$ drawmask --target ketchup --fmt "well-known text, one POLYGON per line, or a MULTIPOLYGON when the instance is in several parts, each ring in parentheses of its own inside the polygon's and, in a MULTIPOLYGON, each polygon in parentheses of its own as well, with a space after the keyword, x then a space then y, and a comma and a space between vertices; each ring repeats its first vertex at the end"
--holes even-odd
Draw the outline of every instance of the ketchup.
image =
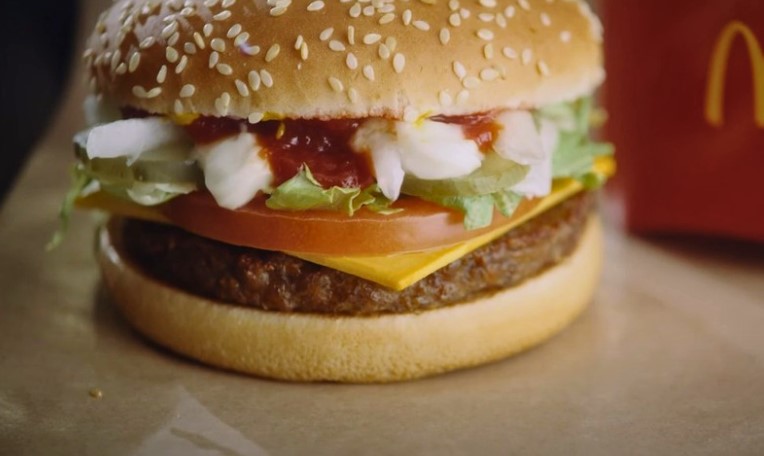
POLYGON ((460 125, 462 128, 466 139, 472 140, 476 142, 481 152, 486 153, 490 152, 493 143, 497 137, 501 127, 495 120, 496 112, 491 111, 482 113, 459 116, 433 116, 429 120, 445 123, 460 125))
MULTIPOLYGON (((372 166, 366 154, 357 153, 350 146, 350 140, 364 119, 337 119, 333 120, 293 119, 263 121, 256 124, 250 124, 246 120, 221 117, 200 116, 184 128, 196 144, 206 144, 246 131, 257 134, 259 143, 264 147, 264 153, 270 163, 274 178, 273 184, 277 186, 296 175, 303 164, 307 165, 316 180, 324 187, 338 186, 350 188, 365 187, 373 183, 372 166)), ((434 116, 429 120, 462 126, 465 138, 475 141, 482 152, 488 153, 501 127, 495 121, 495 111, 461 116, 434 116)), ((145 117, 151 114, 135 109, 123 108, 124 117, 145 117)))

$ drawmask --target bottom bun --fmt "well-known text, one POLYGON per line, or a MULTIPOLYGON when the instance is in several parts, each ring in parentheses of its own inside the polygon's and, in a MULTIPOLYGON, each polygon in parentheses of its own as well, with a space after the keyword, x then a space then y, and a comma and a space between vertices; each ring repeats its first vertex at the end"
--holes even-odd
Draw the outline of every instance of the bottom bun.
POLYGON ((269 312, 217 302, 184 292, 150 278, 136 268, 122 253, 118 234, 101 229, 98 256, 107 287, 128 321, 142 334, 171 350, 212 365, 260 376, 286 380, 357 382, 389 382, 416 378, 495 361, 535 346, 562 330, 584 309, 594 293, 602 265, 602 230, 598 217, 592 216, 576 249, 570 257, 536 277, 517 286, 472 302, 417 314, 401 314, 370 317, 335 317, 312 314, 269 312))

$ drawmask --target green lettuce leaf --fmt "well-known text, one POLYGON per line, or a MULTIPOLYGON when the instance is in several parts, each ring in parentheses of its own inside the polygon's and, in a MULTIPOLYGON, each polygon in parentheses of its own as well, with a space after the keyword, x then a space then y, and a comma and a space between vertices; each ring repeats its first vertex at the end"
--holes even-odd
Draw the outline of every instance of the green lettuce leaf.
POLYGON ((283 183, 274 190, 266 202, 266 206, 275 210, 300 211, 305 210, 332 210, 344 212, 351 216, 362 207, 384 214, 388 214, 400 211, 389 206, 393 203, 383 195, 376 184, 363 188, 346 188, 334 186, 328 189, 323 188, 316 180, 307 166, 303 165, 299 172, 295 176, 283 183))
POLYGON ((58 217, 59 223, 57 229, 46 246, 46 250, 50 251, 56 248, 62 243, 68 229, 71 216, 76 200, 93 181, 92 177, 84 172, 84 167, 78 163, 71 168, 71 183, 60 208, 58 217))
POLYGON ((523 199, 523 196, 509 190, 492 193, 492 194, 473 196, 453 196, 441 198, 424 198, 435 203, 464 213, 464 226, 466 230, 473 230, 483 228, 490 225, 493 219, 494 207, 498 210, 505 216, 511 216, 515 211, 523 199))

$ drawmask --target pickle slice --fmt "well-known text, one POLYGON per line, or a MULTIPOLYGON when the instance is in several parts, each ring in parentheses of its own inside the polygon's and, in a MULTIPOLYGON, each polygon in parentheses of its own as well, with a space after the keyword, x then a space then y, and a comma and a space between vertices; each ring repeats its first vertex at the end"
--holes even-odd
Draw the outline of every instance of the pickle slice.
POLYGON ((476 196, 490 194, 508 189, 523 180, 528 171, 528 167, 503 158, 495 153, 489 153, 485 158, 480 168, 468 175, 460 178, 437 180, 425 180, 406 174, 402 188, 402 193, 426 198, 430 197, 476 196))

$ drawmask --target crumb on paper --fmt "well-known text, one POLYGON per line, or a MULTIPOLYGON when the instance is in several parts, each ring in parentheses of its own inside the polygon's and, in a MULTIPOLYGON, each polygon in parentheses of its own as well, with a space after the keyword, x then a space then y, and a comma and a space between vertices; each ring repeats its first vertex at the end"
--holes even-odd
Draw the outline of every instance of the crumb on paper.
POLYGON ((98 388, 93 388, 89 390, 89 394, 92 398, 97 399, 102 399, 103 395, 103 391, 98 388))

